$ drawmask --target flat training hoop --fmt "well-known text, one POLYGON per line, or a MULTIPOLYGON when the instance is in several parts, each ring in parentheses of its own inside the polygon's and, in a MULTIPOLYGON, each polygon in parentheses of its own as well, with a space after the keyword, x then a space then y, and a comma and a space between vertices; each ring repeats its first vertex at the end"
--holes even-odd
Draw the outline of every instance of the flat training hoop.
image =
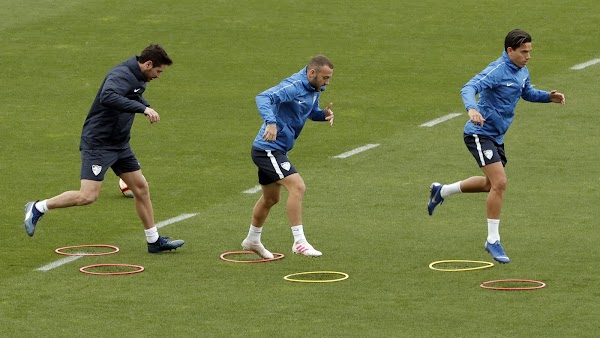
POLYGON ((62 247, 55 249, 55 252, 62 255, 75 256, 101 256, 105 255, 114 254, 121 250, 117 247, 112 245, 100 244, 91 244, 87 245, 78 245, 62 247), (85 248, 94 248, 92 247, 103 248, 109 248, 114 250, 112 251, 105 252, 99 253, 73 253, 63 252, 62 250, 72 249, 85 248))
POLYGON ((288 275, 283 277, 284 279, 291 282, 310 283, 321 283, 336 282, 345 280, 349 278, 349 275, 343 272, 329 271, 313 271, 309 272, 301 272, 288 275), (291 277, 303 275, 308 275, 311 274, 332 274, 341 275, 342 277, 334 279, 325 280, 305 279, 296 279, 291 277))
POLYGON ((272 253, 274 256, 274 258, 268 259, 260 258, 262 259, 250 260, 237 260, 226 258, 226 257, 230 255, 245 254, 256 254, 255 252, 249 251, 234 251, 230 252, 226 252, 220 255, 220 259, 227 262, 240 263, 255 263, 268 262, 278 260, 284 258, 284 254, 278 253, 272 253))
POLYGON ((123 275, 139 273, 144 271, 144 267, 139 265, 127 264, 94 264, 92 265, 85 266, 78 269, 83 273, 95 275, 123 275), (87 269, 95 268, 97 267, 129 267, 136 268, 136 270, 127 271, 113 272, 98 272, 88 271, 87 269))
POLYGON ((517 279, 504 279, 500 280, 493 280, 484 282, 480 284, 481 288, 493 290, 511 291, 526 290, 532 290, 544 288, 547 285, 543 282, 535 280, 517 279), (528 287, 498 287, 490 286, 487 284, 493 284, 495 283, 530 283, 535 285, 528 287))
POLYGON ((466 260, 443 260, 439 261, 433 262, 428 267, 434 270, 449 272, 457 272, 477 270, 489 268, 495 265, 491 262, 484 261, 466 260), (438 264, 442 264, 444 263, 469 263, 482 264, 481 266, 477 266, 469 268, 451 269, 445 269, 434 267, 438 264))

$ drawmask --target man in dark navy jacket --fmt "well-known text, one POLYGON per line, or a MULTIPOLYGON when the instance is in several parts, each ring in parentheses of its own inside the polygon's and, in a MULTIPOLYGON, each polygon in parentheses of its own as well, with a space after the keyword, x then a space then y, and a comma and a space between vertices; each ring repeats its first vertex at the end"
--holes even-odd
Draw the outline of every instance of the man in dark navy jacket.
POLYGON ((178 248, 184 244, 184 240, 170 240, 166 237, 159 236, 154 220, 154 214, 147 182, 142 174, 140 166, 129 144, 131 128, 136 114, 144 114, 152 124, 160 120, 159 114, 153 109, 142 95, 145 91, 147 82, 160 77, 163 71, 173 62, 161 46, 153 44, 144 49, 140 56, 134 56, 110 70, 100 88, 84 123, 81 137, 80 148, 82 161, 81 172, 81 186, 79 191, 67 191, 57 196, 42 201, 28 202, 25 207, 25 217, 24 226, 29 236, 33 236, 37 223, 48 210, 90 204, 98 198, 105 175, 109 168, 125 182, 133 193, 136 210, 144 226, 150 254, 178 248))

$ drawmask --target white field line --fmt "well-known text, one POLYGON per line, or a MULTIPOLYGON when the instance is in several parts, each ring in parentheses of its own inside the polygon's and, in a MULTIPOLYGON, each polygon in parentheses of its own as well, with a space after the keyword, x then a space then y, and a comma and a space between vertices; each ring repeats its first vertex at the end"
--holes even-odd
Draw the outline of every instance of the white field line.
POLYGON ((41 267, 36 269, 38 271, 42 271, 44 272, 63 265, 69 263, 85 256, 69 256, 61 259, 41 267))
POLYGON ((156 226, 157 228, 161 228, 167 225, 168 225, 187 219, 191 218, 199 214, 197 213, 194 213, 190 214, 183 214, 164 221, 157 223, 156 226))
POLYGON ((261 191, 261 185, 258 185, 254 187, 246 190, 241 193, 249 194, 253 194, 258 192, 261 191))
POLYGON ((342 158, 340 159, 346 158, 365 151, 379 146, 381 144, 367 144, 367 145, 360 147, 344 153, 334 156, 332 157, 337 158, 342 158))
MULTIPOLYGON (((83 255, 81 256, 69 256, 65 258, 60 259, 56 261, 36 269, 37 271, 41 271, 45 272, 63 265, 74 261, 80 258, 85 257, 83 255)), ((159 228, 193 217, 198 215, 196 212, 191 214, 183 214, 161 222, 157 223, 155 227, 159 228)))
POLYGON ((431 127, 461 115, 463 114, 457 113, 452 113, 430 121, 422 124, 419 126, 424 127, 431 127))
POLYGON ((578 64, 570 68, 570 69, 575 70, 580 70, 593 65, 600 63, 600 58, 596 59, 595 59, 579 64, 578 64))

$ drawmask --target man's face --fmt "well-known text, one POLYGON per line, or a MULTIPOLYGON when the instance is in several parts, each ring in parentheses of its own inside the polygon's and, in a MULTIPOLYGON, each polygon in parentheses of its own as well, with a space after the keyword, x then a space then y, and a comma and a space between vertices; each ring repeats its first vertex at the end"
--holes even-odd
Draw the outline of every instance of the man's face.
POLYGON ((322 87, 329 84, 329 81, 332 76, 333 70, 327 66, 322 66, 318 71, 314 69, 309 69, 308 72, 307 77, 311 86, 316 90, 320 92, 322 87))
POLYGON ((143 74, 146 78, 148 82, 156 78, 159 78, 164 70, 166 69, 167 65, 164 64, 158 67, 154 67, 152 61, 146 61, 146 62, 140 65, 141 70, 143 74))
POLYGON ((507 49, 507 53, 512 62, 516 65, 521 68, 525 67, 531 57, 530 54, 532 50, 531 43, 525 43, 516 49, 513 50, 510 46, 507 49))

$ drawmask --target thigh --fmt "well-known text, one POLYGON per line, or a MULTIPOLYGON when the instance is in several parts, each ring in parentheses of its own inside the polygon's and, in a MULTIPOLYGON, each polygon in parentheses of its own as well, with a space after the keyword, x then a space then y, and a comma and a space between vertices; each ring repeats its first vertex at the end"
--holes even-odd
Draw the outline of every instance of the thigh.
POLYGON ((107 150, 93 150, 81 149, 81 155, 82 163, 80 176, 81 180, 102 181, 108 169, 117 161, 118 157, 117 151, 107 150))
POLYGON ((252 150, 252 158, 258 169, 258 173, 259 183, 262 185, 268 185, 279 181, 298 172, 296 170, 289 160, 286 154, 275 150, 265 150, 254 148, 252 150))
POLYGON ((470 135, 464 135, 464 140, 465 144, 477 162, 480 168, 493 163, 501 162, 502 167, 506 165, 507 161, 504 149, 504 145, 497 145, 491 138, 481 135, 474 134, 470 135))

